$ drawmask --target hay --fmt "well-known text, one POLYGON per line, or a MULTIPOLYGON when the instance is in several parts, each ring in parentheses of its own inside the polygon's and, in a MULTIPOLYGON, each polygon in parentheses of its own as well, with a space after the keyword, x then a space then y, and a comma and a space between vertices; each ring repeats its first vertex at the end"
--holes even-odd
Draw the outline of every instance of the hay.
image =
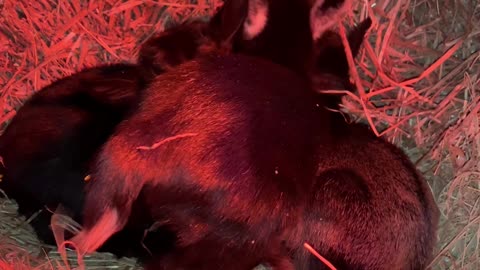
MULTIPOLYGON (((60 255, 57 251, 56 247, 43 245, 39 242, 27 220, 17 215, 17 205, 12 200, 2 200, 0 207, 0 270, 32 269, 45 270, 60 269, 58 270, 68 269, 66 264, 62 261, 60 255)), ((121 269, 126 270, 141 269, 134 260, 125 258, 119 260, 115 259, 113 255, 104 253, 102 254, 98 253, 91 256, 85 257, 84 260, 89 269, 121 269)), ((73 267, 77 265, 77 257, 75 252, 69 250, 68 255, 68 266, 73 267)))
MULTIPOLYGON (((346 97, 345 108, 362 121, 372 123, 379 133, 403 148, 427 178, 442 213, 436 255, 431 265, 436 269, 480 269, 479 237, 480 223, 480 188, 478 159, 480 147, 479 120, 480 98, 479 83, 480 65, 478 61, 480 54, 480 5, 474 1, 391 1, 387 0, 367 10, 369 14, 375 14, 377 23, 369 38, 370 42, 359 58, 359 70, 366 93, 354 98, 346 97)), ((359 2, 359 10, 367 7, 359 2)))
MULTIPOLYGON (((479 112, 480 106, 479 83, 480 65, 477 61, 480 57, 480 5, 476 1, 454 0, 383 1, 363 0, 357 2, 355 13, 346 20, 346 26, 351 25, 367 14, 373 15, 374 26, 357 60, 358 83, 362 92, 344 99, 344 108, 359 120, 371 124, 376 132, 402 147, 428 179, 442 213, 438 245, 432 265, 434 269, 480 269, 479 233, 480 227, 480 189, 478 157, 480 153, 479 112)), ((156 31, 161 31, 172 22, 213 14, 214 7, 220 4, 220 0, 174 1, 128 1, 106 0, 85 1, 61 0, 40 0, 31 2, 24 0, 0 0, 0 69, 0 107, 2 111, 0 122, 3 128, 15 114, 15 110, 32 94, 53 81, 86 67, 102 63, 133 61, 139 44, 156 31)), ((64 269, 54 249, 42 249, 23 219, 16 217, 14 203, 2 200, 0 212, 0 269, 6 269, 4 262, 30 265, 39 269, 64 269)), ((132 260, 115 260, 104 253, 85 258, 88 269, 102 268, 131 269, 136 268, 132 260)), ((75 254, 70 252, 71 259, 75 262, 75 254)))

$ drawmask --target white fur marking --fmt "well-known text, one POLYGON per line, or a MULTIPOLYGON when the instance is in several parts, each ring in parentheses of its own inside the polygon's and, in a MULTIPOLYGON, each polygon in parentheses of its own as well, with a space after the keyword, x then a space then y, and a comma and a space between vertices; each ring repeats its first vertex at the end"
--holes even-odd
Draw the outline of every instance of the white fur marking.
POLYGON ((248 15, 246 20, 244 24, 244 29, 243 36, 246 40, 250 40, 254 38, 262 32, 265 27, 267 23, 268 17, 268 5, 266 0, 250 0, 249 2, 248 15))
POLYGON ((101 245, 105 243, 108 238, 120 230, 119 220, 118 217, 118 213, 116 209, 107 209, 94 227, 87 231, 83 230, 76 236, 71 240, 75 245, 76 249, 80 251, 82 254, 87 253, 91 253, 97 250, 101 245))
POLYGON ((350 8, 352 4, 351 0, 345 0, 341 6, 337 8, 332 7, 323 12, 319 11, 324 3, 324 0, 317 0, 312 8, 310 12, 310 24, 312 32, 312 36, 313 40, 316 40, 322 36, 324 32, 331 28, 337 23, 341 22, 342 18, 347 12, 350 8))

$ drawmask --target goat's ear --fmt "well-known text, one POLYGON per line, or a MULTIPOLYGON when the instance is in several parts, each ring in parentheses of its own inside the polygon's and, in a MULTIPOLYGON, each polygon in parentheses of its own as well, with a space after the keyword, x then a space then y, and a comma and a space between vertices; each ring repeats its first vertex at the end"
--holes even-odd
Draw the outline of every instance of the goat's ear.
POLYGON ((211 19, 209 23, 209 27, 212 32, 216 35, 216 39, 223 41, 227 41, 231 39, 242 27, 246 20, 248 12, 248 0, 225 0, 223 6, 219 8, 219 9, 211 19))
POLYGON ((351 9, 352 5, 352 0, 316 0, 312 6, 310 13, 310 24, 312 35, 313 40, 318 40, 323 34, 325 32, 331 29, 335 24, 340 23, 344 15, 351 9))
POLYGON ((348 35, 348 40, 351 51, 354 58, 356 57, 364 40, 365 35, 368 30, 370 29, 372 22, 371 18, 366 18, 351 30, 348 35))
POLYGON ((248 0, 248 11, 246 19, 243 25, 243 39, 250 40, 254 38, 260 34, 264 29, 267 23, 269 15, 269 5, 268 0, 248 0))

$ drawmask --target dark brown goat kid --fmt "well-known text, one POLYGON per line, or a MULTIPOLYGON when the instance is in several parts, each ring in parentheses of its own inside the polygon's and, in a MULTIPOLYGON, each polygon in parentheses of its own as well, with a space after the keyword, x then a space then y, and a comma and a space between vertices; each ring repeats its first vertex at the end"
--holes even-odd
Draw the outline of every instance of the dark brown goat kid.
MULTIPOLYGON (((125 64, 106 65, 89 68, 56 81, 33 95, 19 110, 0 138, 0 151, 5 167, 0 167, 0 172, 3 176, 0 187, 7 195, 19 204, 19 213, 27 217, 41 211, 31 223, 40 240, 47 244, 54 245, 55 241, 50 225, 52 213, 58 205, 62 205, 76 222, 82 222, 85 180, 90 171, 92 161, 120 122, 133 112, 139 104, 141 94, 153 77, 147 71, 151 69, 146 62, 145 65, 125 64)), ((184 25, 173 27, 156 39, 157 53, 161 53, 166 57, 161 61, 164 66, 173 67, 194 57, 203 51, 192 50, 191 45, 195 47, 221 46, 228 43, 227 37, 234 34, 227 31, 236 31, 237 26, 233 25, 233 18, 223 19, 220 12, 212 22, 195 21, 184 25), (191 34, 200 29, 205 33, 201 38, 191 34), (184 44, 173 48, 171 44, 184 44), (188 55, 184 59, 177 55, 188 55)), ((140 210, 145 208, 139 203, 134 205, 136 215, 132 217, 130 223, 101 247, 99 251, 107 251, 120 256, 150 256, 141 243, 145 229, 154 222, 140 210)), ((146 239, 147 245, 152 251, 169 249, 174 236, 167 231, 158 230, 146 239)), ((156 73, 163 73, 168 69, 159 69, 156 73)))
MULTIPOLYGON (((146 265, 147 269, 250 269, 260 263, 266 263, 274 269, 325 269, 324 265, 303 248, 303 243, 308 242, 340 269, 424 269, 430 258, 435 239, 438 211, 428 186, 405 155, 397 148, 372 134, 366 126, 346 124, 324 108, 327 102, 323 95, 315 92, 304 76, 307 70, 291 58, 278 53, 257 50, 254 45, 250 53, 227 54, 210 53, 183 64, 156 78, 147 89, 139 109, 120 126, 98 155, 86 197, 84 230, 72 240, 82 252, 91 252, 128 223, 134 202, 140 199, 158 225, 170 228, 178 237, 173 251, 164 256, 160 256, 146 265)), ((263 31, 272 30, 267 16, 282 9, 287 1, 252 1, 242 33, 252 40, 263 31), (256 18, 266 10, 266 23, 256 18)), ((303 20, 302 29, 312 27, 313 38, 323 36, 315 28, 318 11, 327 10, 331 3, 305 1, 298 5, 298 15, 312 14, 310 21, 303 20)), ((284 48, 295 52, 297 40, 286 37, 284 48)), ((341 81, 348 80, 345 75, 332 69, 341 81)), ((275 39, 267 36, 258 48, 275 39)), ((318 68, 327 67, 329 63, 320 62, 318 68)))

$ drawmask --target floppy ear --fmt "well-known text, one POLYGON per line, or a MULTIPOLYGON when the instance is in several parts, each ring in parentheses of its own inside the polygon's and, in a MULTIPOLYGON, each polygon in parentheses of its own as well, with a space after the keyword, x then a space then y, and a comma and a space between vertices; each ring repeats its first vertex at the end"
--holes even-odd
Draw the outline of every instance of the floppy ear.
POLYGON ((248 0, 248 14, 243 26, 243 38, 247 40, 251 40, 260 34, 264 29, 266 25, 268 20, 269 6, 268 0, 248 0))
POLYGON ((268 14, 268 0, 225 0, 224 4, 212 18, 210 21, 210 27, 216 34, 218 40, 227 41, 231 40, 237 33, 242 28, 242 35, 241 39, 249 40, 254 38, 262 32, 267 22, 268 14))
POLYGON ((317 40, 322 36, 325 31, 330 30, 333 26, 341 21, 343 16, 351 9, 352 4, 352 0, 316 0, 313 5, 310 11, 310 24, 312 35, 313 40, 317 40))
POLYGON ((248 0, 225 0, 223 5, 215 14, 211 19, 209 23, 209 27, 215 37, 216 40, 221 41, 229 41, 239 30, 243 25, 246 19, 248 11, 248 0))
POLYGON ((362 44, 366 33, 369 29, 371 27, 372 21, 370 18, 366 18, 351 30, 348 35, 348 42, 350 46, 351 51, 354 58, 356 57, 360 49, 361 45, 362 44))

